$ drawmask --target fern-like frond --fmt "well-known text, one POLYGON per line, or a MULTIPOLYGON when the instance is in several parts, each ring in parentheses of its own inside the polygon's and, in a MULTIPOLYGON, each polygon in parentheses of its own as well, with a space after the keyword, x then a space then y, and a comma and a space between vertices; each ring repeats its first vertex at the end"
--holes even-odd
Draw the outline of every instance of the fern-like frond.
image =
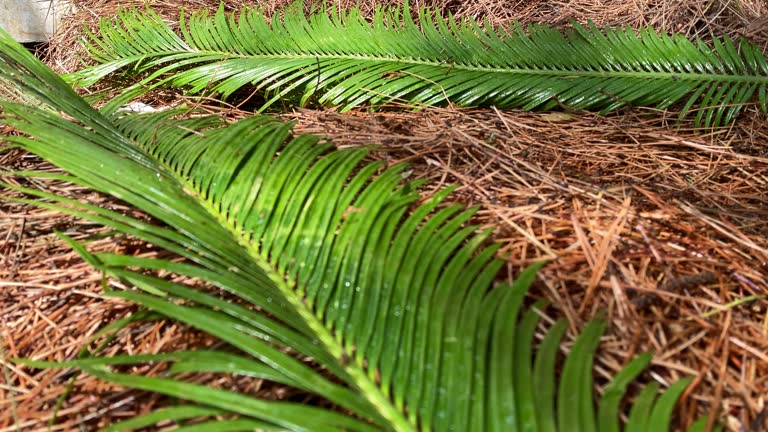
POLYGON ((765 111, 768 64, 759 49, 743 39, 738 46, 726 37, 715 38, 711 49, 699 40, 692 42, 680 35, 668 35, 648 28, 638 32, 628 28, 604 29, 576 24, 564 33, 540 23, 524 29, 516 23, 509 32, 465 19, 445 18, 423 9, 416 24, 406 8, 377 10, 371 23, 366 21, 356 9, 346 12, 326 9, 306 17, 298 3, 269 22, 258 8, 245 8, 238 14, 195 12, 187 20, 182 13, 179 36, 153 11, 121 10, 116 18, 102 19, 98 34, 88 37, 85 50, 98 64, 70 75, 69 80, 86 87, 114 71, 149 74, 125 94, 132 97, 157 85, 177 86, 192 94, 210 90, 226 98, 245 86, 253 86, 266 96, 264 107, 295 95, 302 106, 312 100, 323 105, 341 106, 342 111, 365 104, 377 105, 393 101, 430 105, 451 102, 461 106, 488 105, 544 110, 561 107, 609 112, 628 105, 648 106, 665 109, 679 103, 683 115, 695 109, 695 124, 708 128, 728 123, 755 94, 765 111))
MULTIPOLYGON (((8 80, 47 108, 1 101, 2 119, 25 135, 8 138, 65 170, 70 174, 22 173, 18 175, 52 177, 77 183, 120 198, 165 224, 161 225, 43 191, 3 184, 32 196, 21 200, 89 219, 182 256, 185 261, 88 252, 82 245, 63 237, 92 265, 136 290, 108 290, 104 296, 126 299, 169 318, 186 323, 221 339, 228 347, 220 350, 132 356, 87 357, 63 363, 21 361, 35 367, 77 367, 104 380, 172 396, 188 402, 112 426, 107 430, 124 430, 164 421, 206 418, 206 430, 376 431, 428 431, 617 430, 620 402, 627 384, 649 364, 650 355, 640 356, 608 389, 595 410, 590 367, 605 322, 592 321, 571 347, 559 378, 556 374, 558 347, 567 327, 558 320, 534 354, 533 344, 543 303, 524 307, 525 296, 540 264, 524 270, 512 285, 493 285, 502 262, 494 257, 498 246, 487 242, 489 233, 467 223, 475 210, 455 205, 439 206, 451 190, 443 190, 419 206, 418 183, 403 183, 403 166, 385 168, 379 163, 362 163, 367 149, 338 149, 314 136, 291 136, 291 126, 267 117, 252 117, 230 125, 213 116, 184 116, 181 110, 147 114, 104 114, 91 107, 54 74, 0 30, 0 79, 8 80), (266 401, 231 391, 206 387, 177 378, 180 372, 212 372, 256 377, 284 384, 329 401, 341 409, 279 401, 266 401), (111 365, 167 361, 171 365, 168 377, 148 377, 116 372, 111 365), (155 275, 157 271, 202 281, 240 298, 236 303, 155 275), (216 424, 213 416, 238 415, 216 424), (311 358, 318 367, 312 368, 298 358, 311 358)), ((658 430, 668 428, 672 406, 690 380, 685 378, 657 399, 657 387, 641 394, 640 419, 658 430)))

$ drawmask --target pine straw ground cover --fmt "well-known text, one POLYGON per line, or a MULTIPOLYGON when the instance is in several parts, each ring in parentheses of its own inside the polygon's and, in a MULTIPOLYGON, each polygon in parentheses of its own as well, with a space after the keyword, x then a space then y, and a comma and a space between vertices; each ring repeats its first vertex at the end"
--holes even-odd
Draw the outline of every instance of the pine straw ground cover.
MULTIPOLYGON (((681 429, 698 414, 714 411, 731 431, 759 431, 768 429, 768 193, 768 129, 764 116, 749 108, 732 127, 703 134, 665 124, 675 115, 639 110, 603 117, 585 113, 527 113, 489 109, 459 110, 448 107, 418 111, 394 109, 379 113, 296 110, 281 117, 298 120, 296 132, 324 134, 342 146, 382 144, 374 156, 389 162, 410 161, 412 178, 426 178, 433 189, 446 184, 461 185, 452 199, 482 208, 475 221, 491 227, 509 255, 509 277, 522 266, 544 258, 551 261, 541 272, 533 294, 551 300, 550 314, 566 316, 574 333, 599 310, 606 310, 610 324, 596 361, 597 377, 610 377, 636 353, 655 351, 654 367, 644 378, 665 384, 686 374, 698 377, 679 405, 681 429)), ((132 305, 99 297, 101 277, 55 237, 54 228, 89 243, 89 248, 149 255, 161 253, 127 238, 103 239, 103 230, 63 215, 29 206, 0 202, 0 311, 2 357, 26 357, 62 360, 74 357, 91 335, 114 320, 136 312, 132 305)), ((463 16, 487 17, 493 24, 537 20, 564 26, 570 18, 610 25, 653 26, 706 38, 709 32, 747 36, 754 42, 768 47, 768 12, 764 2, 610 0, 507 2, 491 0, 481 2, 435 1, 430 4, 463 16)), ((45 431, 57 400, 66 390, 72 372, 30 370, 4 361, 0 389, 0 431, 45 431)), ((52 430, 92 430, 167 402, 158 397, 101 383, 87 376, 78 376, 52 430)), ((132 326, 120 333, 106 353, 152 353, 209 345, 217 342, 173 322, 158 321, 132 326)), ((48 63, 62 72, 76 68, 77 37, 83 24, 114 13, 115 1, 77 0, 78 13, 66 20, 48 48, 48 63)), ((270 397, 306 401, 307 396, 254 380, 229 381, 200 375, 198 381, 270 397)), ((117 209, 122 204, 71 185, 42 181, 35 186, 117 209)), ((53 169, 32 156, 13 149, 0 154, 1 169, 53 169)), ((149 3, 166 18, 175 19, 182 2, 187 9, 216 6, 212 0, 165 1, 149 3)), ((164 94, 146 102, 156 106, 179 103, 179 96, 164 94)), ((237 118, 249 113, 229 108, 223 114, 237 118)), ((266 8, 277 8, 286 1, 271 1, 266 8)), ((236 9, 243 1, 230 1, 227 6, 236 9)), ((364 11, 375 2, 360 1, 364 11)), ((20 181, 4 175, 5 182, 20 181)))

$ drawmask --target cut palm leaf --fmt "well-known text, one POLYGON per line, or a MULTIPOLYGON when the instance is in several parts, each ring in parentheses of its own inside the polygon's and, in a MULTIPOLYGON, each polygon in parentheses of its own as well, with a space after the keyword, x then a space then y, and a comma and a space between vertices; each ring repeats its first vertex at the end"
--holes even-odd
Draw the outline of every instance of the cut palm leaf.
MULTIPOLYGON (((379 163, 362 163, 367 149, 338 149, 314 136, 291 137, 290 126, 261 115, 228 125, 215 116, 182 116, 182 110, 148 114, 115 113, 107 115, 96 110, 6 34, 0 31, 0 77, 41 102, 43 107, 0 101, 2 120, 24 134, 7 139, 67 171, 69 175, 22 173, 71 181, 121 199, 155 219, 151 222, 43 191, 4 184, 31 197, 15 199, 76 215, 161 247, 187 260, 155 259, 88 252, 85 247, 63 236, 88 263, 134 290, 108 290, 104 295, 124 299, 213 335, 227 345, 219 351, 183 352, 151 356, 85 357, 63 363, 18 361, 34 367, 76 367, 105 380, 186 400, 190 407, 165 409, 134 421, 135 426, 171 419, 183 422, 196 414, 225 416, 220 430, 271 429, 299 431, 532 430, 550 423, 531 412, 541 401, 566 424, 570 415, 586 430, 597 425, 591 403, 555 396, 555 387, 590 400, 593 394, 590 363, 605 324, 597 320, 574 342, 559 387, 555 374, 557 347, 566 327, 558 323, 534 359, 532 344, 537 321, 532 312, 523 313, 525 296, 541 264, 525 269, 513 285, 493 285, 502 262, 494 257, 498 246, 486 241, 490 233, 467 224, 475 209, 440 205, 451 190, 442 191, 419 205, 418 183, 403 183, 403 165, 385 168, 379 163), (185 381, 177 372, 214 372, 268 379, 331 403, 304 405, 283 401, 267 401, 226 389, 216 389, 185 381), (170 363, 167 376, 137 376, 114 371, 114 365, 160 361, 170 363), (240 299, 230 302, 208 292, 156 276, 158 271, 204 282, 240 299), (534 363, 534 382, 526 379, 534 363), (300 361, 311 357, 316 368, 300 361)), ((645 396, 654 427, 669 427, 671 409, 683 385, 679 385, 654 408, 655 391, 645 396)), ((215 422, 182 425, 181 430, 215 430, 215 422)))
POLYGON ((444 18, 429 10, 421 10, 417 24, 406 8, 378 9, 370 23, 355 9, 345 12, 332 9, 320 11, 306 17, 300 4, 294 4, 269 22, 259 8, 245 8, 238 14, 195 12, 187 20, 182 12, 179 36, 154 11, 119 10, 117 17, 102 19, 97 34, 89 33, 85 41, 86 52, 98 64, 69 75, 69 81, 85 87, 116 71, 145 77, 106 107, 108 111, 155 86, 177 86, 192 94, 212 92, 226 98, 247 85, 261 91, 265 98, 262 110, 277 102, 292 98, 303 105, 310 101, 347 110, 364 104, 375 105, 397 101, 415 105, 453 103, 462 106, 490 105, 545 110, 561 107, 609 112, 630 105, 665 109, 679 103, 682 117, 694 109, 696 126, 711 128, 730 122, 757 91, 760 106, 765 110, 768 65, 760 49, 743 39, 737 46, 726 37, 714 39, 713 48, 679 35, 671 36, 648 28, 638 32, 628 28, 614 29, 575 24, 564 33, 539 23, 524 29, 515 23, 509 31, 483 26, 471 19, 444 18))

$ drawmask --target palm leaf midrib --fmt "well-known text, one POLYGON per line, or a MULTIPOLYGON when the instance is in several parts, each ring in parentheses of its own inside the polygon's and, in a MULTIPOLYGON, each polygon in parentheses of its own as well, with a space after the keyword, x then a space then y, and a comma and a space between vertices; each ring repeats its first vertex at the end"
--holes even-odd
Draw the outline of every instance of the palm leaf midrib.
POLYGON ((703 82, 742 83, 768 84, 768 75, 742 74, 725 71, 720 73, 688 72, 675 70, 661 71, 610 69, 589 70, 581 68, 565 68, 559 69, 555 67, 532 68, 473 65, 461 62, 449 62, 444 60, 378 56, 365 54, 319 54, 296 51, 273 54, 267 53, 242 54, 211 50, 203 50, 191 48, 187 51, 174 50, 141 55, 142 58, 153 57, 162 57, 187 54, 203 55, 209 61, 211 56, 219 56, 224 61, 232 59, 255 59, 296 60, 321 61, 319 60, 369 62, 380 64, 401 64, 405 66, 425 66, 446 69, 446 74, 454 70, 461 71, 528 76, 549 76, 570 79, 590 78, 617 79, 623 78, 645 80, 661 80, 703 82))
MULTIPOLYGON (((294 307, 298 314, 315 334, 329 354, 338 359, 345 357, 345 350, 342 344, 305 302, 295 288, 297 283, 287 275, 282 274, 250 239, 245 235, 235 219, 227 216, 226 212, 221 211, 216 202, 209 198, 203 198, 203 191, 190 179, 177 173, 176 169, 162 158, 157 158, 158 163, 187 191, 193 191, 197 197, 196 201, 231 235, 240 246, 244 248, 255 263, 275 285, 289 303, 294 307)), ((357 388, 362 394, 376 409, 383 418, 390 422, 392 430, 399 432, 412 432, 416 429, 397 408, 384 393, 377 383, 372 380, 364 367, 354 360, 346 363, 338 362, 352 380, 357 388)), ((232 271, 239 271, 233 267, 232 271)))

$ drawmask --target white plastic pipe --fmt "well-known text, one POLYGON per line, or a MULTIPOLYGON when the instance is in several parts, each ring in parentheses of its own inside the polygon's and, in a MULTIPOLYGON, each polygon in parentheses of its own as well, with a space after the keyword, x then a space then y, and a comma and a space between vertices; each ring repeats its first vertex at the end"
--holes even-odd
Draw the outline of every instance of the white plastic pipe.
POLYGON ((68 0, 0 0, 0 27, 6 31, 19 42, 42 42, 47 41, 56 29, 62 16, 69 11, 72 7, 68 0))

